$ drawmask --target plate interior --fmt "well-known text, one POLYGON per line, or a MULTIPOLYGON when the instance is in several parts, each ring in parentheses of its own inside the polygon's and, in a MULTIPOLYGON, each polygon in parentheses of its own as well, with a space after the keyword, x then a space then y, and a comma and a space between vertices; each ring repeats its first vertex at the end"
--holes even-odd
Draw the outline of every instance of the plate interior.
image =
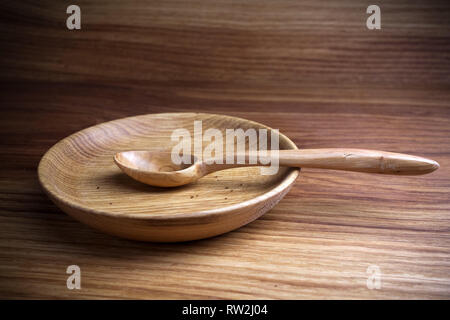
MULTIPOLYGON (((193 137, 194 127, 194 120, 201 120, 203 132, 209 128, 219 129, 225 135, 225 129, 241 128, 245 130, 249 128, 268 128, 262 125, 242 119, 218 115, 185 113, 156 114, 126 118, 105 123, 83 130, 62 140, 49 150, 41 162, 39 173, 44 185, 56 196, 78 206, 99 211, 117 214, 143 214, 141 215, 192 213, 215 209, 238 204, 255 198, 271 190, 281 183, 295 169, 281 168, 276 175, 262 175, 259 167, 237 168, 217 172, 204 177, 193 184, 175 188, 163 188, 153 187, 134 181, 120 170, 113 161, 113 156, 116 152, 130 150, 171 149, 178 142, 170 140, 173 130, 181 128, 187 129, 193 137)), ((293 149, 293 143, 281 135, 279 141, 281 149, 293 149)), ((203 142, 204 149, 210 142, 203 142)))

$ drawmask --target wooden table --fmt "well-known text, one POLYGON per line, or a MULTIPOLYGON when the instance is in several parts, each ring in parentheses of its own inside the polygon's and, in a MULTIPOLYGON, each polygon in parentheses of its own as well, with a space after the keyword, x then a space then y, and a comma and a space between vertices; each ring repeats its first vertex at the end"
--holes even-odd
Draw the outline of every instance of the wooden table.
POLYGON ((367 1, 331 1, 142 1, 76 1, 82 12, 82 30, 66 30, 66 4, 60 1, 2 1, 0 8, 1 82, 0 151, 0 298, 183 298, 281 299, 360 298, 450 298, 450 34, 448 1, 378 1, 382 15, 382 30, 368 30, 365 25, 367 1), (369 148, 416 154, 437 160, 442 167, 433 174, 415 177, 394 177, 305 169, 288 195, 272 210, 258 220, 234 232, 210 239, 180 244, 154 244, 128 241, 101 234, 68 217, 47 199, 38 182, 36 169, 42 154, 58 140, 82 128, 113 119, 142 113, 193 111, 229 114, 262 122, 288 135, 300 148, 339 147, 369 148), (66 289, 66 267, 77 264, 81 269, 81 290, 66 289), (367 288, 368 266, 380 270, 381 289, 367 288))

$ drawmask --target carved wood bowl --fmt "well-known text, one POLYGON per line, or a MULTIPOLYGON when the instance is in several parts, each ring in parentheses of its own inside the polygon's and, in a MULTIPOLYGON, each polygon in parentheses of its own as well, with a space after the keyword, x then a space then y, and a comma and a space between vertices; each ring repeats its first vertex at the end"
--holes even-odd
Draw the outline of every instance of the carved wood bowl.
MULTIPOLYGON (((277 204, 289 190, 299 174, 299 168, 281 168, 276 175, 262 175, 259 167, 235 168, 222 171, 206 176, 195 183, 175 188, 164 188, 152 187, 135 181, 123 173, 113 161, 113 155, 120 151, 133 150, 170 149, 178 142, 170 140, 173 130, 185 127, 193 136, 195 120, 202 120, 203 132, 209 128, 217 128, 225 135, 225 129, 243 128, 244 130, 266 128, 270 134, 270 128, 258 123, 239 118, 221 115, 198 113, 165 113, 131 117, 103 123, 80 131, 58 142, 42 157, 38 170, 40 183, 53 202, 66 213, 78 220, 103 232, 125 238, 146 241, 167 242, 186 241, 210 237, 225 233, 238 228, 258 218, 277 204)), ((283 134, 279 134, 280 149, 296 149, 295 144, 283 134)))

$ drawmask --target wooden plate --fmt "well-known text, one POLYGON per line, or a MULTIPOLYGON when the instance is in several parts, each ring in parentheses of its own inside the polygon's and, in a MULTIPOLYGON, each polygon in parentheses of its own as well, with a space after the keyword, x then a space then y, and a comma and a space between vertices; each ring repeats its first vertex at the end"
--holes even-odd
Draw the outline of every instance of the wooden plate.
MULTIPOLYGON (((261 175, 259 167, 229 169, 206 176, 194 184, 176 188, 158 188, 145 185, 135 181, 120 171, 113 161, 113 156, 116 152, 127 150, 172 148, 176 143, 171 140, 171 133, 178 128, 186 128, 193 136, 194 120, 202 120, 203 133, 207 128, 216 128, 224 132, 231 128, 254 129, 267 128, 270 136, 270 128, 258 123, 239 118, 221 115, 197 113, 166 113, 130 117, 100 124, 80 131, 62 140, 52 147, 42 158, 38 169, 39 181, 52 201, 65 212, 76 219, 92 227, 113 235, 136 240, 169 242, 199 239, 218 235, 240 227, 256 219, 269 210, 286 194, 298 176, 299 169, 281 168, 276 175, 261 175)), ((280 149, 296 149, 295 144, 284 135, 279 134, 280 149)))

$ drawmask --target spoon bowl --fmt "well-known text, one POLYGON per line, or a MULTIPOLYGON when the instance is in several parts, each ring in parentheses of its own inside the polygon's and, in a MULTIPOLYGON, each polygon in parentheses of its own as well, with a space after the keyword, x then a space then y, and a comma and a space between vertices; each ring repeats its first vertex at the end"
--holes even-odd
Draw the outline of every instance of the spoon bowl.
POLYGON ((145 151, 127 151, 114 154, 114 161, 121 170, 134 179, 143 183, 161 187, 174 187, 184 185, 195 181, 202 176, 204 168, 203 163, 198 161, 194 156, 191 156, 191 164, 174 164, 171 158, 171 153, 166 151, 155 152, 145 151))

